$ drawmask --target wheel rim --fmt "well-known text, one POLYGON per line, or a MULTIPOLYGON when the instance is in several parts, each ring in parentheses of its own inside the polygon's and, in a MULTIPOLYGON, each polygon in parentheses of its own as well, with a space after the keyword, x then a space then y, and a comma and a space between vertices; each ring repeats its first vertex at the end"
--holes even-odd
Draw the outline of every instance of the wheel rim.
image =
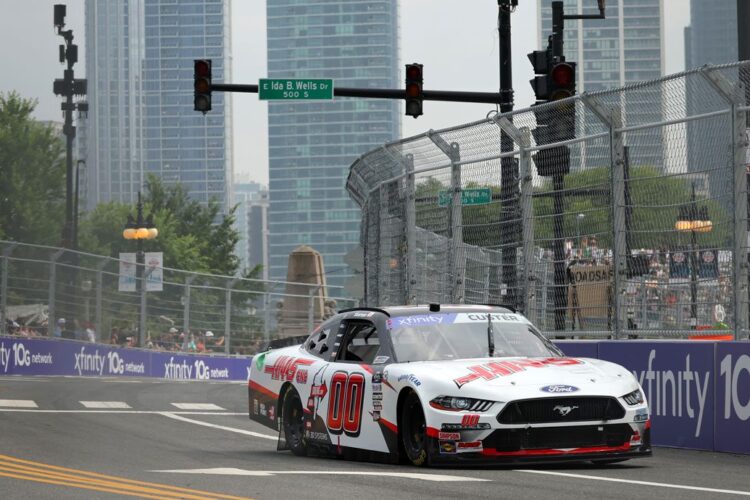
POLYGON ((293 447, 297 447, 302 444, 303 432, 303 423, 301 405, 299 397, 295 394, 291 394, 287 398, 285 406, 284 425, 287 443, 293 447))
POLYGON ((408 406, 405 414, 404 431, 405 443, 411 455, 415 455, 424 449, 426 422, 419 402, 412 400, 408 406))

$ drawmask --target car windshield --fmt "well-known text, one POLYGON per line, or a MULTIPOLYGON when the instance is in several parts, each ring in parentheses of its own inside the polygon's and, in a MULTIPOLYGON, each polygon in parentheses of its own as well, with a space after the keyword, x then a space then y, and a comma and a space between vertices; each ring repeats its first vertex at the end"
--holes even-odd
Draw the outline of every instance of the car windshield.
MULTIPOLYGON (((421 315, 401 316, 393 317, 389 321, 392 342, 398 362, 462 359, 489 357, 488 313, 484 312, 474 313, 433 313, 421 315)), ((553 357, 562 356, 561 352, 532 326, 518 315, 509 313, 491 313, 491 320, 494 344, 494 357, 553 357)))

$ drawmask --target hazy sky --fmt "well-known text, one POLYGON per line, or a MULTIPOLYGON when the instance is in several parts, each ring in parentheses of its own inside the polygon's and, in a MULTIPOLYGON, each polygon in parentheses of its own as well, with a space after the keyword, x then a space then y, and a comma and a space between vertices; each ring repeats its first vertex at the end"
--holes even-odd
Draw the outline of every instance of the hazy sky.
MULTIPOLYGON (((401 63, 416 62, 424 64, 425 88, 437 90, 465 90, 495 92, 498 86, 497 0, 400 0, 401 38, 401 63)), ((37 119, 62 121, 59 98, 52 94, 52 80, 62 77, 63 66, 58 62, 57 46, 62 40, 53 30, 53 5, 65 0, 0 0, 3 14, 0 18, 0 59, 7 71, 0 82, 0 91, 18 90, 24 97, 38 98, 37 119)), ((234 138, 235 178, 243 180, 254 180, 267 184, 267 104, 258 100, 257 94, 234 94, 234 138)), ((265 0, 232 0, 233 83, 255 83, 266 75, 265 0)), ((531 105, 533 95, 528 81, 532 76, 526 53, 536 49, 536 0, 520 0, 520 5, 512 17, 513 67, 516 109, 531 105)), ((417 119, 402 117, 404 137, 483 118, 494 107, 486 104, 441 103, 430 101, 424 103, 424 115, 417 119)), ((684 70, 683 28, 689 23, 689 0, 665 0, 666 73, 684 70)), ((73 28, 79 48, 80 61, 76 66, 76 77, 85 77, 83 0, 68 0, 67 28, 73 28)))

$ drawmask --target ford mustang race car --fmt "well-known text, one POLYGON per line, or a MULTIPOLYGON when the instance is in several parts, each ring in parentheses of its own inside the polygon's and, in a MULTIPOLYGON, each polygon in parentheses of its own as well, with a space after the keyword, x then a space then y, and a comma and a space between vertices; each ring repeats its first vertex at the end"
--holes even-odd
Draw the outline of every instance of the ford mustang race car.
POLYGON ((408 461, 417 466, 481 462, 504 463, 585 460, 607 463, 651 455, 649 410, 642 389, 632 373, 618 365, 601 360, 565 357, 557 347, 541 335, 527 319, 509 308, 492 306, 446 306, 436 305, 349 309, 322 323, 302 344, 268 351, 254 356, 248 382, 250 418, 279 432, 279 449, 289 449, 296 455, 337 455, 351 458, 392 462, 408 461))

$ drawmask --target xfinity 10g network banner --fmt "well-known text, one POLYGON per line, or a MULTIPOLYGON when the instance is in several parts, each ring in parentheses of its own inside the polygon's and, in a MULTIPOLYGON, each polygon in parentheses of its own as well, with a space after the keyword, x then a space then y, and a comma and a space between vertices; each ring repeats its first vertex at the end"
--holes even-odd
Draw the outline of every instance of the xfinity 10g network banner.
POLYGON ((84 376, 122 376, 153 377, 169 379, 202 380, 246 380, 251 358, 240 358, 223 356, 189 355, 175 353, 111 347, 106 345, 63 340, 33 339, 14 337, 0 337, 0 375, 51 375, 84 376))
POLYGON ((750 454, 750 342, 662 341, 631 341, 557 341, 558 346, 569 356, 595 357, 620 364, 632 371, 643 388, 649 403, 652 422, 652 441, 654 445, 742 453, 750 454))

